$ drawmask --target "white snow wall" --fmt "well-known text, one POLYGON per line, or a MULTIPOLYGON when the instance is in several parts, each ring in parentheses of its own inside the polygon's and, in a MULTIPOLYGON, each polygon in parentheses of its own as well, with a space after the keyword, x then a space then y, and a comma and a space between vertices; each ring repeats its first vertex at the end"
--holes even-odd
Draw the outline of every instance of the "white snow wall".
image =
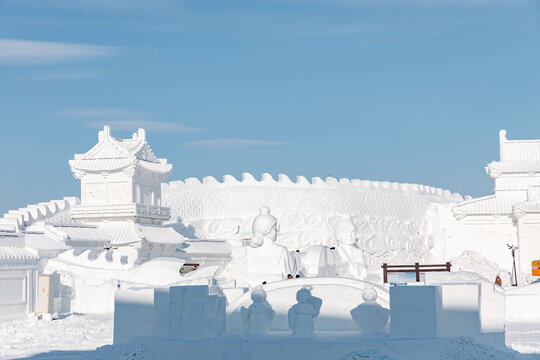
POLYGON ((343 216, 350 216, 357 225, 368 258, 368 262, 373 272, 383 261, 396 263, 424 261, 434 246, 433 234, 437 231, 428 218, 428 211, 440 205, 451 205, 464 200, 461 196, 442 189, 421 185, 359 180, 327 178, 313 178, 311 182, 300 176, 294 182, 281 173, 276 181, 270 174, 263 174, 260 181, 245 172, 240 181, 229 175, 224 176, 222 183, 211 177, 206 177, 201 181, 194 178, 162 184, 163 205, 171 208, 171 222, 183 235, 200 239, 242 239, 251 237, 251 222, 258 213, 261 206, 269 206, 273 215, 278 218, 280 229, 277 242, 292 250, 305 249, 312 245, 336 246, 333 231, 334 224, 343 216))

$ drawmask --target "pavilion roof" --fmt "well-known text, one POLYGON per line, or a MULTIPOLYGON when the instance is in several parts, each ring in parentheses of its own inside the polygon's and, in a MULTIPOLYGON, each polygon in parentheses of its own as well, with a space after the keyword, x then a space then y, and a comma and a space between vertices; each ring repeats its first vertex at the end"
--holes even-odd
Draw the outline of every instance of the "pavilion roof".
POLYGON ((167 163, 166 159, 158 159, 153 152, 147 143, 144 129, 140 129, 133 135, 132 139, 121 139, 111 136, 110 127, 106 126, 103 131, 99 131, 98 142, 94 147, 84 154, 76 154, 73 160, 68 161, 76 176, 78 171, 91 172, 116 171, 135 166, 139 166, 146 170, 150 170, 158 173, 169 174, 173 166, 167 163))
POLYGON ((463 202, 453 208, 454 216, 479 215, 500 215, 511 214, 513 211, 513 206, 518 203, 524 201, 523 197, 516 194, 510 194, 503 196, 492 195, 478 198, 463 202))

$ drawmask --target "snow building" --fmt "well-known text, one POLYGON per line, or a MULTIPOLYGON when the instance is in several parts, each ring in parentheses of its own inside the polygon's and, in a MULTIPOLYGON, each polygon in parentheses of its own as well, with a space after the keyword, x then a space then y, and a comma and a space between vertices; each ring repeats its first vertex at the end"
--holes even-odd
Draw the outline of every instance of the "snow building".
POLYGON ((459 255, 464 249, 477 251, 503 268, 510 271, 512 264, 512 258, 508 249, 508 245, 518 246, 516 263, 518 267, 517 272, 531 274, 531 261, 540 259, 540 140, 507 140, 506 135, 506 130, 501 130, 499 134, 500 150, 500 159, 487 165, 486 170, 487 174, 494 182, 494 193, 488 196, 477 198, 463 202, 453 208, 453 213, 458 222, 455 236, 447 245, 450 255, 459 255))
POLYGON ((0 219, 0 230, 7 232, 12 232, 24 237, 25 247, 32 249, 39 258, 39 269, 43 269, 48 259, 57 257, 60 253, 70 249, 102 249, 110 244, 110 238, 93 225, 83 224, 72 219, 69 212, 70 207, 79 203, 79 199, 74 197, 67 197, 62 200, 56 200, 41 203, 10 211, 0 219))
POLYGON ((147 143, 144 129, 140 129, 129 139, 114 138, 108 125, 98 134, 98 143, 85 154, 77 154, 69 163, 74 174, 81 182, 81 202, 70 209, 71 218, 80 223, 95 226, 110 238, 110 247, 117 248, 120 253, 139 259, 166 256, 174 256, 177 246, 185 239, 171 228, 161 225, 170 218, 170 208, 161 205, 161 185, 171 173, 172 165, 167 163, 167 159, 158 159, 147 143))
POLYGON ((0 318, 24 316, 26 314, 35 311, 36 305, 37 289, 38 257, 36 253, 31 249, 25 247, 25 240, 23 234, 14 230, 0 230, 0 318))

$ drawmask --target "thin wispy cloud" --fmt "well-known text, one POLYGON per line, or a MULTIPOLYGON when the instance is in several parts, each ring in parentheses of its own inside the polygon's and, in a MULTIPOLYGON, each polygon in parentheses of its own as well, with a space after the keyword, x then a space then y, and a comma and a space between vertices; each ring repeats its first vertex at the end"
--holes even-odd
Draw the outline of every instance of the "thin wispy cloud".
POLYGON ((128 109, 106 108, 79 108, 77 109, 71 109, 61 110, 54 113, 54 117, 59 118, 79 120, 83 120, 82 125, 87 127, 99 129, 108 124, 112 129, 123 130, 131 130, 139 128, 143 128, 150 131, 162 132, 181 133, 204 131, 205 129, 197 127, 189 126, 173 122, 152 121, 145 113, 128 109))
POLYGON ((125 121, 100 121, 84 123, 86 124, 84 125, 93 128, 101 128, 106 125, 109 125, 111 128, 121 130, 132 130, 135 128, 143 128, 147 130, 159 132, 172 132, 179 133, 192 132, 196 132, 206 130, 201 128, 188 126, 171 122, 145 121, 137 120, 131 121, 127 120, 125 121))
POLYGON ((143 0, 94 0, 90 1, 86 0, 7 0, 7 2, 31 6, 48 7, 81 10, 88 12, 107 12, 130 11, 139 11, 150 12, 165 11, 176 8, 178 5, 175 1, 167 0, 155 0, 151 1, 143 0))
POLYGON ((120 48, 107 46, 57 42, 35 41, 12 39, 0 39, 0 64, 37 64, 63 62, 110 56, 118 53, 120 48))
POLYGON ((418 6, 434 7, 439 6, 483 6, 506 5, 514 5, 517 3, 526 3, 527 0, 296 0, 297 3, 318 4, 330 3, 333 5, 362 6, 391 6, 395 7, 418 6))
POLYGON ((70 118, 87 119, 110 118, 130 118, 141 119, 146 116, 142 113, 134 110, 113 108, 76 108, 74 109, 67 109, 58 111, 54 113, 54 116, 60 118, 70 118))
POLYGON ((182 144, 185 147, 199 149, 226 150, 247 149, 262 147, 277 146, 291 144, 288 142, 246 139, 224 138, 226 139, 216 139, 195 141, 182 144))
POLYGON ((54 70, 48 71, 40 72, 33 74, 28 77, 31 80, 41 81, 54 80, 78 80, 83 79, 94 78, 100 76, 102 72, 96 71, 74 70, 54 70))

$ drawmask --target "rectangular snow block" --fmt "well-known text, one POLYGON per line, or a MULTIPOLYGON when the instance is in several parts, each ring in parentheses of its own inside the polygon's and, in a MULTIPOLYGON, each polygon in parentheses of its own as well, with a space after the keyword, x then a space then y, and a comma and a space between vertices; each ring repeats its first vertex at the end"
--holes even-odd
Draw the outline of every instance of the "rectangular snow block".
POLYGON ((440 293, 441 299, 437 322, 438 336, 457 336, 477 334, 481 332, 480 307, 480 284, 442 284, 440 293))
POLYGON ((113 343, 115 344, 129 341, 136 336, 152 335, 154 326, 154 289, 140 289, 138 290, 117 290, 115 293, 114 330, 113 343))
POLYGON ((390 328, 391 336, 403 338, 428 338, 437 336, 437 309, 440 308, 440 287, 434 286, 392 286, 390 289, 390 328))
POLYGON ((184 336, 189 337, 195 337, 197 338, 205 336, 204 332, 205 318, 204 314, 205 310, 205 299, 203 298, 196 301, 191 302, 189 314, 189 320, 190 318, 189 327, 184 328, 184 336))
POLYGON ((169 330, 171 334, 177 335, 181 335, 182 317, 182 300, 184 291, 184 287, 177 286, 175 287, 170 287, 169 292, 169 330))
POLYGON ((199 337, 204 336, 204 329, 206 302, 208 297, 208 286, 205 285, 197 286, 176 286, 170 288, 169 324, 169 331, 171 335, 182 337, 199 337))
POLYGON ((169 331, 169 314, 170 298, 169 288, 154 288, 154 333, 160 335, 167 335, 169 331))

